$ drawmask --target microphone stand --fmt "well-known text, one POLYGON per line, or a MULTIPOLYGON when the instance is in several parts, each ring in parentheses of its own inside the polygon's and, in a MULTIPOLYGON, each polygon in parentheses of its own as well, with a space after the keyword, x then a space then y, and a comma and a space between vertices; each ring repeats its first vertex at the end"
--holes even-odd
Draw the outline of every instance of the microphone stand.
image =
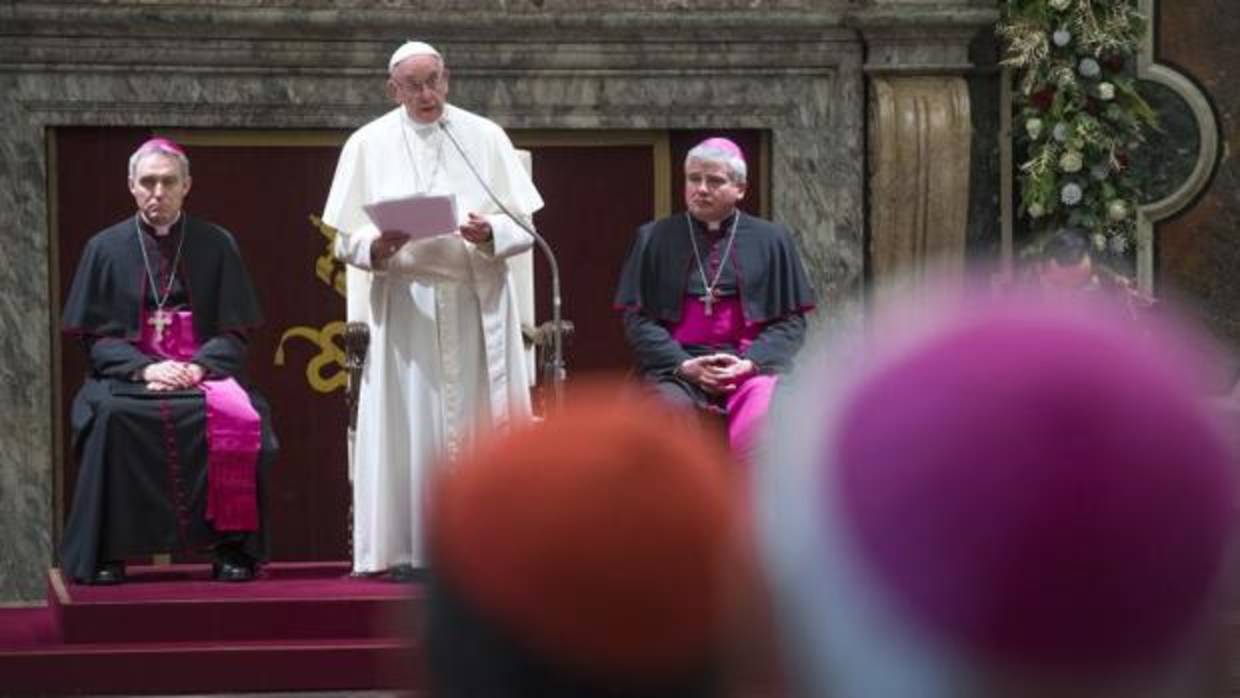
POLYGON ((524 231, 530 235, 546 258, 551 272, 551 289, 552 317, 551 326, 552 358, 544 363, 544 374, 552 389, 554 409, 558 412, 563 407, 564 385, 567 376, 563 353, 563 339, 564 327, 562 317, 561 292, 559 266, 555 254, 546 239, 519 217, 513 214, 494 192, 476 168, 457 139, 444 121, 439 120, 438 125, 452 143, 476 179, 497 207, 524 231))

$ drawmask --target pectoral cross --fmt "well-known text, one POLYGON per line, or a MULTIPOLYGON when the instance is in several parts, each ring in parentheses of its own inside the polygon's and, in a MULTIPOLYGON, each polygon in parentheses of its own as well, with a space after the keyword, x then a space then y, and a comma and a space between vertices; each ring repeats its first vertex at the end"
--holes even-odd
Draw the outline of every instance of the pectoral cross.
POLYGON ((711 316, 713 305, 716 299, 716 295, 714 289, 709 289, 700 297, 704 305, 704 311, 706 316, 711 316))
POLYGON ((162 342, 164 330, 171 322, 170 314, 166 313, 162 308, 157 308, 153 314, 148 318, 147 323, 154 327, 155 342, 162 342))

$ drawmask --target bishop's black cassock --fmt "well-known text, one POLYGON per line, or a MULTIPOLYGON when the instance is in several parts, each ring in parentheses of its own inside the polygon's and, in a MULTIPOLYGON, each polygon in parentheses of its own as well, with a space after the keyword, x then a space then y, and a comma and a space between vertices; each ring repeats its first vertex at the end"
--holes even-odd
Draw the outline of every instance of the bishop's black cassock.
POLYGON ((71 407, 73 451, 80 469, 62 547, 62 566, 74 579, 89 579, 100 562, 176 550, 200 550, 225 541, 237 545, 254 560, 265 559, 267 548, 263 504, 264 474, 275 456, 277 443, 266 402, 246 383, 244 371, 249 330, 262 322, 256 294, 232 234, 213 224, 183 215, 161 239, 135 217, 109 227, 89 239, 69 292, 62 319, 63 331, 78 338, 89 356, 89 372, 71 407), (196 389, 162 392, 148 391, 139 376, 145 366, 163 360, 139 350, 140 325, 160 310, 192 310, 194 335, 199 346, 191 361, 207 369, 206 380, 233 378, 244 388, 263 423, 257 469, 258 528, 254 531, 220 532, 205 517, 208 491, 206 413, 203 393, 196 389))
POLYGON ((680 378, 675 370, 689 358, 721 351, 753 360, 762 374, 786 373, 804 340, 806 328, 804 314, 814 308, 814 296, 787 227, 738 212, 720 224, 718 232, 713 236, 701 222, 681 213, 640 226, 622 270, 614 304, 623 314, 626 336, 635 356, 638 371, 649 381, 676 382, 702 406, 711 400, 699 387, 680 378), (712 268, 712 260, 721 265, 713 289, 715 298, 738 296, 745 322, 762 326, 758 335, 744 351, 735 344, 708 346, 679 344, 669 330, 681 321, 684 301, 689 296, 703 296, 707 290, 697 262, 712 268), (735 240, 728 250, 727 239, 736 215, 735 240), (695 257, 694 244, 700 253, 695 257))

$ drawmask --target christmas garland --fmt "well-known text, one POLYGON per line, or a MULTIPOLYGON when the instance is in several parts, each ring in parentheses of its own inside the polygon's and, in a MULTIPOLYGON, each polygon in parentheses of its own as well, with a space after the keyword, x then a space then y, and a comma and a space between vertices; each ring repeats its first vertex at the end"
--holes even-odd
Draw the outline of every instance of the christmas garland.
POLYGON ((1130 0, 1003 0, 1004 9, 998 32, 1006 44, 1003 64, 1014 69, 1016 85, 1013 101, 1015 146, 1020 160, 1018 176, 1020 195, 1019 213, 1036 239, 1066 224, 1089 233, 1096 251, 1117 261, 1130 260, 1134 250, 1137 203, 1142 200, 1143 179, 1129 167, 1130 154, 1145 141, 1145 131, 1158 125, 1155 113, 1135 88, 1135 58, 1146 30, 1146 22, 1130 0))

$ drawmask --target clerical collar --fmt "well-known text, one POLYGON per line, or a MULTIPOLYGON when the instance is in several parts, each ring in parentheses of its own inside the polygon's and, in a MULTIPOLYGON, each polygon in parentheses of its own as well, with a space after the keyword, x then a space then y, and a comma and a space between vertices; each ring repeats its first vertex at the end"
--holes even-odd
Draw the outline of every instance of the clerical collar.
POLYGON ((166 226, 157 226, 149 222, 143 214, 139 213, 139 218, 140 228, 147 234, 159 239, 165 238, 181 221, 184 213, 179 211, 176 219, 171 223, 166 226))
POLYGON ((717 229, 710 229, 706 222, 700 220, 690 215, 696 229, 700 231, 709 238, 716 239, 722 236, 731 229, 733 219, 738 213, 734 209, 733 213, 721 221, 717 229))
MULTIPOLYGON (((406 109, 402 108, 400 113, 407 123, 415 132, 422 136, 426 136, 431 131, 437 129, 440 123, 446 121, 445 115, 441 115, 440 119, 433 122, 427 123, 421 122, 411 117, 406 109)), ((446 115, 446 108, 444 113, 446 115)))

